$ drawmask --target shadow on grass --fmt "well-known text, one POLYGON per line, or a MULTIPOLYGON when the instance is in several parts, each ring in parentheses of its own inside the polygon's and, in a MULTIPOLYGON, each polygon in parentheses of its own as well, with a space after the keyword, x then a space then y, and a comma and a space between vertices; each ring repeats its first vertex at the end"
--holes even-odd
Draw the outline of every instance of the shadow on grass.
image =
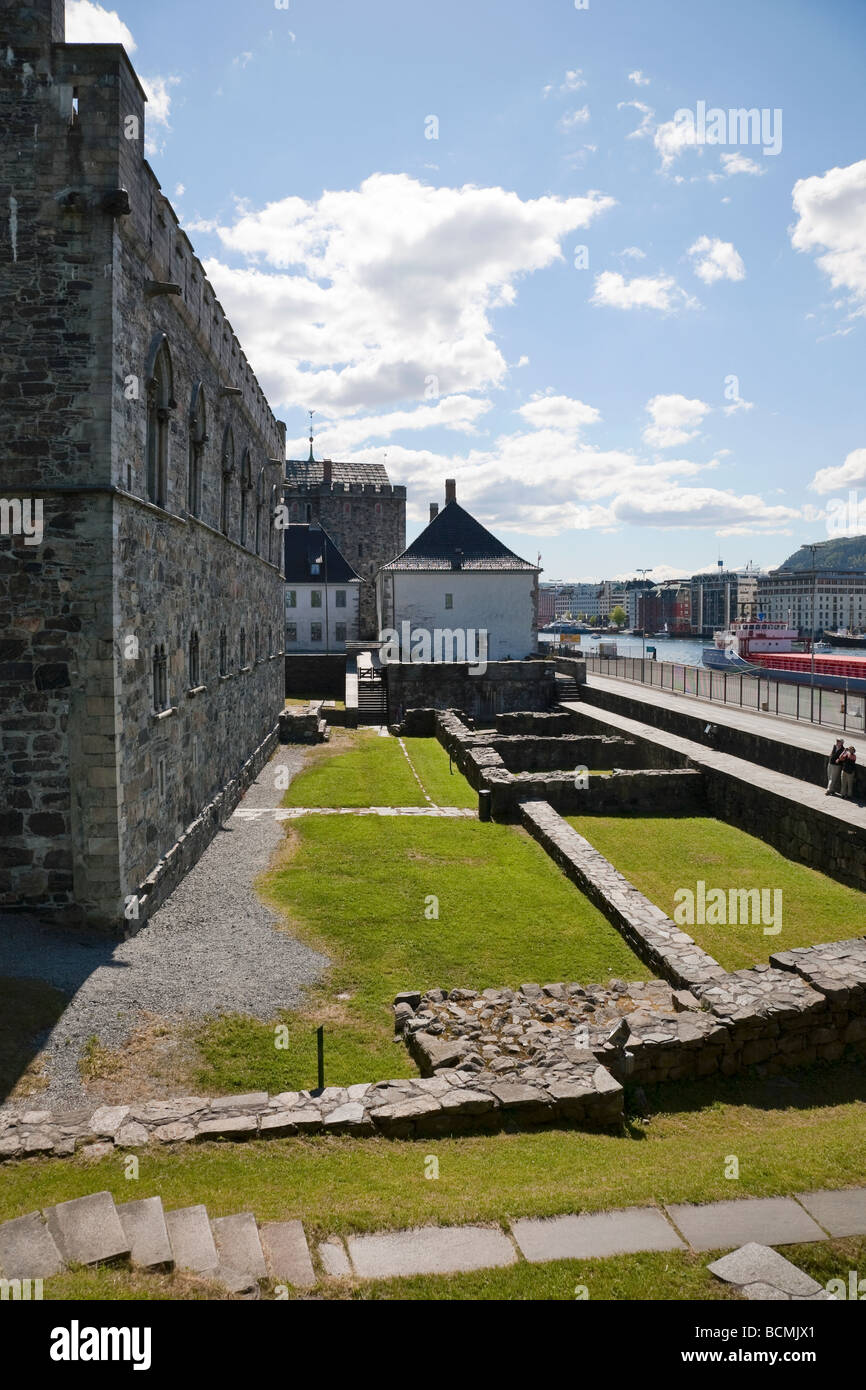
POLYGON ((639 1125, 641 1116, 680 1115, 723 1106, 744 1106, 765 1111, 810 1110, 866 1101, 866 1073, 861 1062, 852 1058, 838 1062, 819 1063, 787 1073, 763 1077, 754 1072, 732 1077, 711 1076, 700 1080, 662 1083, 657 1085, 627 1086, 625 1102, 629 1125, 639 1125), (647 1100, 645 1105, 640 1104, 640 1091, 647 1100))

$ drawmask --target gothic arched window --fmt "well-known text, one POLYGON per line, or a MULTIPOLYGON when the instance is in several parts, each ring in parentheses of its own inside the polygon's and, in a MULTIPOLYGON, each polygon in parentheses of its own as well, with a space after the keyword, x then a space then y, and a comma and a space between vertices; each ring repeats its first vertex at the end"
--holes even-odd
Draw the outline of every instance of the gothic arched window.
POLYGON ((167 505, 168 493, 169 432, 171 413, 176 404, 173 397, 173 375, 171 359, 165 334, 156 338, 152 347, 145 378, 147 414, 146 423, 146 454, 147 496, 150 501, 163 508, 167 505))
POLYGON ((221 465, 222 471, 221 480, 220 529, 224 535, 229 536, 231 516, 231 498, 230 489, 235 466, 234 443, 232 431, 230 425, 226 430, 224 436, 221 465))
POLYGON ((167 662, 165 645, 159 644, 154 649, 152 663, 153 693, 153 706, 156 713, 168 709, 167 662))
POLYGON ((189 640, 189 669, 188 673, 190 687, 194 688, 200 685, 200 642, 197 630, 193 630, 189 640))
POLYGON ((249 501, 252 489, 251 459, 249 449, 245 449, 241 466, 240 489, 240 534, 239 539, 242 546, 246 547, 248 540, 247 532, 248 526, 249 501))
POLYGON ((228 655, 227 636, 225 626, 220 629, 219 646, 219 672, 222 677, 228 675, 228 655))
POLYGON ((190 515, 198 517, 201 513, 202 464, 205 445, 208 439, 204 394, 200 381, 194 388, 190 412, 190 419, 187 500, 187 510, 190 515))

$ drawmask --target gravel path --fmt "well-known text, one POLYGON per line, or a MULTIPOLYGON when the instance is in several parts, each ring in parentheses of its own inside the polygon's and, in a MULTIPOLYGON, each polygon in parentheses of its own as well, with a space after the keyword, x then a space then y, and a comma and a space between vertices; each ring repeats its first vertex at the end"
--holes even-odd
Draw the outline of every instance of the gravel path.
POLYGON ((137 936, 118 944, 44 928, 21 916, 0 917, 0 975, 41 979, 74 996, 44 1044, 48 1088, 12 1108, 79 1106, 84 1099, 77 1062, 85 1043, 95 1034, 106 1047, 117 1048, 124 1042, 141 1011, 173 1019, 187 1019, 235 1011, 266 1019, 300 1002, 304 987, 315 980, 327 966, 328 959, 276 928, 277 917, 256 895, 252 883, 268 866, 285 833, 281 822, 267 811, 277 807, 285 791, 275 786, 276 768, 286 766, 293 778, 304 765, 305 752, 296 746, 281 746, 239 804, 238 810, 266 812, 259 816, 233 815, 188 875, 137 936))

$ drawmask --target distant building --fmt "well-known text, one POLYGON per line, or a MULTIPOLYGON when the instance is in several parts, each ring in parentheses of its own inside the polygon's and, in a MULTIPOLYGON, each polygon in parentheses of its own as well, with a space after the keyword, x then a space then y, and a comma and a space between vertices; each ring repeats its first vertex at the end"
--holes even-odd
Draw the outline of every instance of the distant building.
POLYGON ((378 628, 401 630, 402 622, 426 632, 466 633, 470 629, 487 631, 489 660, 522 659, 536 652, 538 619, 538 567, 518 557, 457 503, 455 481, 446 481, 446 504, 442 511, 431 509, 431 521, 417 539, 401 554, 382 567, 377 577, 378 628))
POLYGON ((348 641, 357 641, 359 637, 359 611, 362 582, 328 535, 318 524, 297 524, 288 525, 285 532, 285 652, 344 652, 348 641))
POLYGON ((815 571, 791 571, 779 569, 759 578, 757 584, 757 611, 769 620, 790 623, 803 634, 850 630, 857 633, 866 629, 866 571, 819 570, 815 571), (813 614, 813 585, 815 601, 813 614))
POLYGON ((290 522, 317 522, 324 527, 335 545, 361 581, 359 607, 360 635, 363 639, 376 637, 375 576, 380 567, 404 549, 406 536, 406 490, 404 486, 392 486, 382 464, 314 460, 311 440, 310 457, 303 461, 289 460, 286 464, 285 498, 290 522))
POLYGON ((538 616, 539 626, 543 627, 555 619, 555 603, 556 595, 554 587, 550 585, 539 585, 539 607, 538 616))
POLYGON ((710 636, 717 630, 725 630, 735 619, 755 617, 754 606, 757 600, 758 572, 750 569, 744 572, 720 569, 697 574, 690 579, 692 624, 693 632, 697 635, 710 636))
POLYGON ((665 632, 672 636, 691 636, 691 590, 688 582, 678 581, 669 581, 655 586, 644 592, 638 602, 638 625, 649 634, 665 632))

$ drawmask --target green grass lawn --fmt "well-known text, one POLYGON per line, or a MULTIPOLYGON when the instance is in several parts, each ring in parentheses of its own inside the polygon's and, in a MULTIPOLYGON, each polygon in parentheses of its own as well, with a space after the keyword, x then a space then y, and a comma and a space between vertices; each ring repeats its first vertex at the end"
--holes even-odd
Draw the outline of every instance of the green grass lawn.
POLYGON ((754 888, 781 890, 781 931, 766 935, 762 923, 716 924, 683 924, 683 929, 729 971, 765 961, 772 952, 863 935, 866 930, 866 894, 837 882, 818 871, 791 861, 761 840, 723 822, 706 817, 568 817, 568 822, 654 903, 672 918, 677 904, 676 890, 689 887, 694 893, 699 879, 710 889, 754 888))
POLYGON ((290 1033, 288 1050, 276 1049, 274 1025, 239 1016, 219 1018, 197 1031, 195 1040, 206 1062, 196 1084, 213 1092, 266 1088, 273 1091, 316 1084, 315 1027, 325 1023, 328 1084, 344 1084, 415 1074, 403 1044, 393 1043, 392 998, 407 988, 515 986, 527 980, 605 982, 612 976, 647 979, 648 971, 590 902, 557 870, 543 850, 519 828, 468 820, 355 817, 311 818, 292 823, 283 862, 258 885, 263 894, 288 921, 291 931, 327 955, 334 964, 304 1011, 281 1016, 290 1033))
MULTIPOLYGON (((81 1158, 5 1163, 0 1191, 0 1221, 93 1191, 110 1190, 119 1202, 159 1194, 168 1208, 204 1202, 213 1217, 251 1209, 259 1220, 302 1218, 309 1238, 419 1225, 481 1222, 675 1202, 701 1202, 858 1185, 865 1179, 862 1140, 866 1110, 866 1076, 856 1065, 814 1066, 786 1079, 732 1078, 650 1088, 648 1122, 631 1121, 619 1134, 558 1130, 410 1142, 333 1136, 141 1149, 138 1181, 127 1181, 122 1154, 93 1163, 81 1158), (425 1158, 431 1154, 439 1159, 439 1179, 425 1179, 425 1158), (739 1179, 724 1177, 730 1154, 739 1157, 739 1179)), ((591 1297, 697 1297, 691 1271, 674 1263, 660 1284, 659 1267, 649 1255, 599 1263, 590 1280, 562 1264, 535 1271, 522 1267, 447 1280, 402 1281, 393 1292, 418 1298, 423 1283, 432 1297, 527 1297, 570 1296, 565 1279, 588 1284, 591 1297)), ((804 1247, 817 1279, 819 1262, 831 1258, 827 1245, 804 1247)), ((384 1296, 369 1284, 365 1296, 384 1296)))
MULTIPOLYGON (((427 806, 427 802, 397 739, 382 736, 371 730, 332 731, 330 744, 315 750, 308 767, 293 780, 283 800, 285 806, 305 807, 427 806)), ((460 773, 449 775, 448 756, 436 739, 406 739, 408 750, 419 775, 433 801, 440 805, 469 806, 477 805, 477 798, 460 773)))

